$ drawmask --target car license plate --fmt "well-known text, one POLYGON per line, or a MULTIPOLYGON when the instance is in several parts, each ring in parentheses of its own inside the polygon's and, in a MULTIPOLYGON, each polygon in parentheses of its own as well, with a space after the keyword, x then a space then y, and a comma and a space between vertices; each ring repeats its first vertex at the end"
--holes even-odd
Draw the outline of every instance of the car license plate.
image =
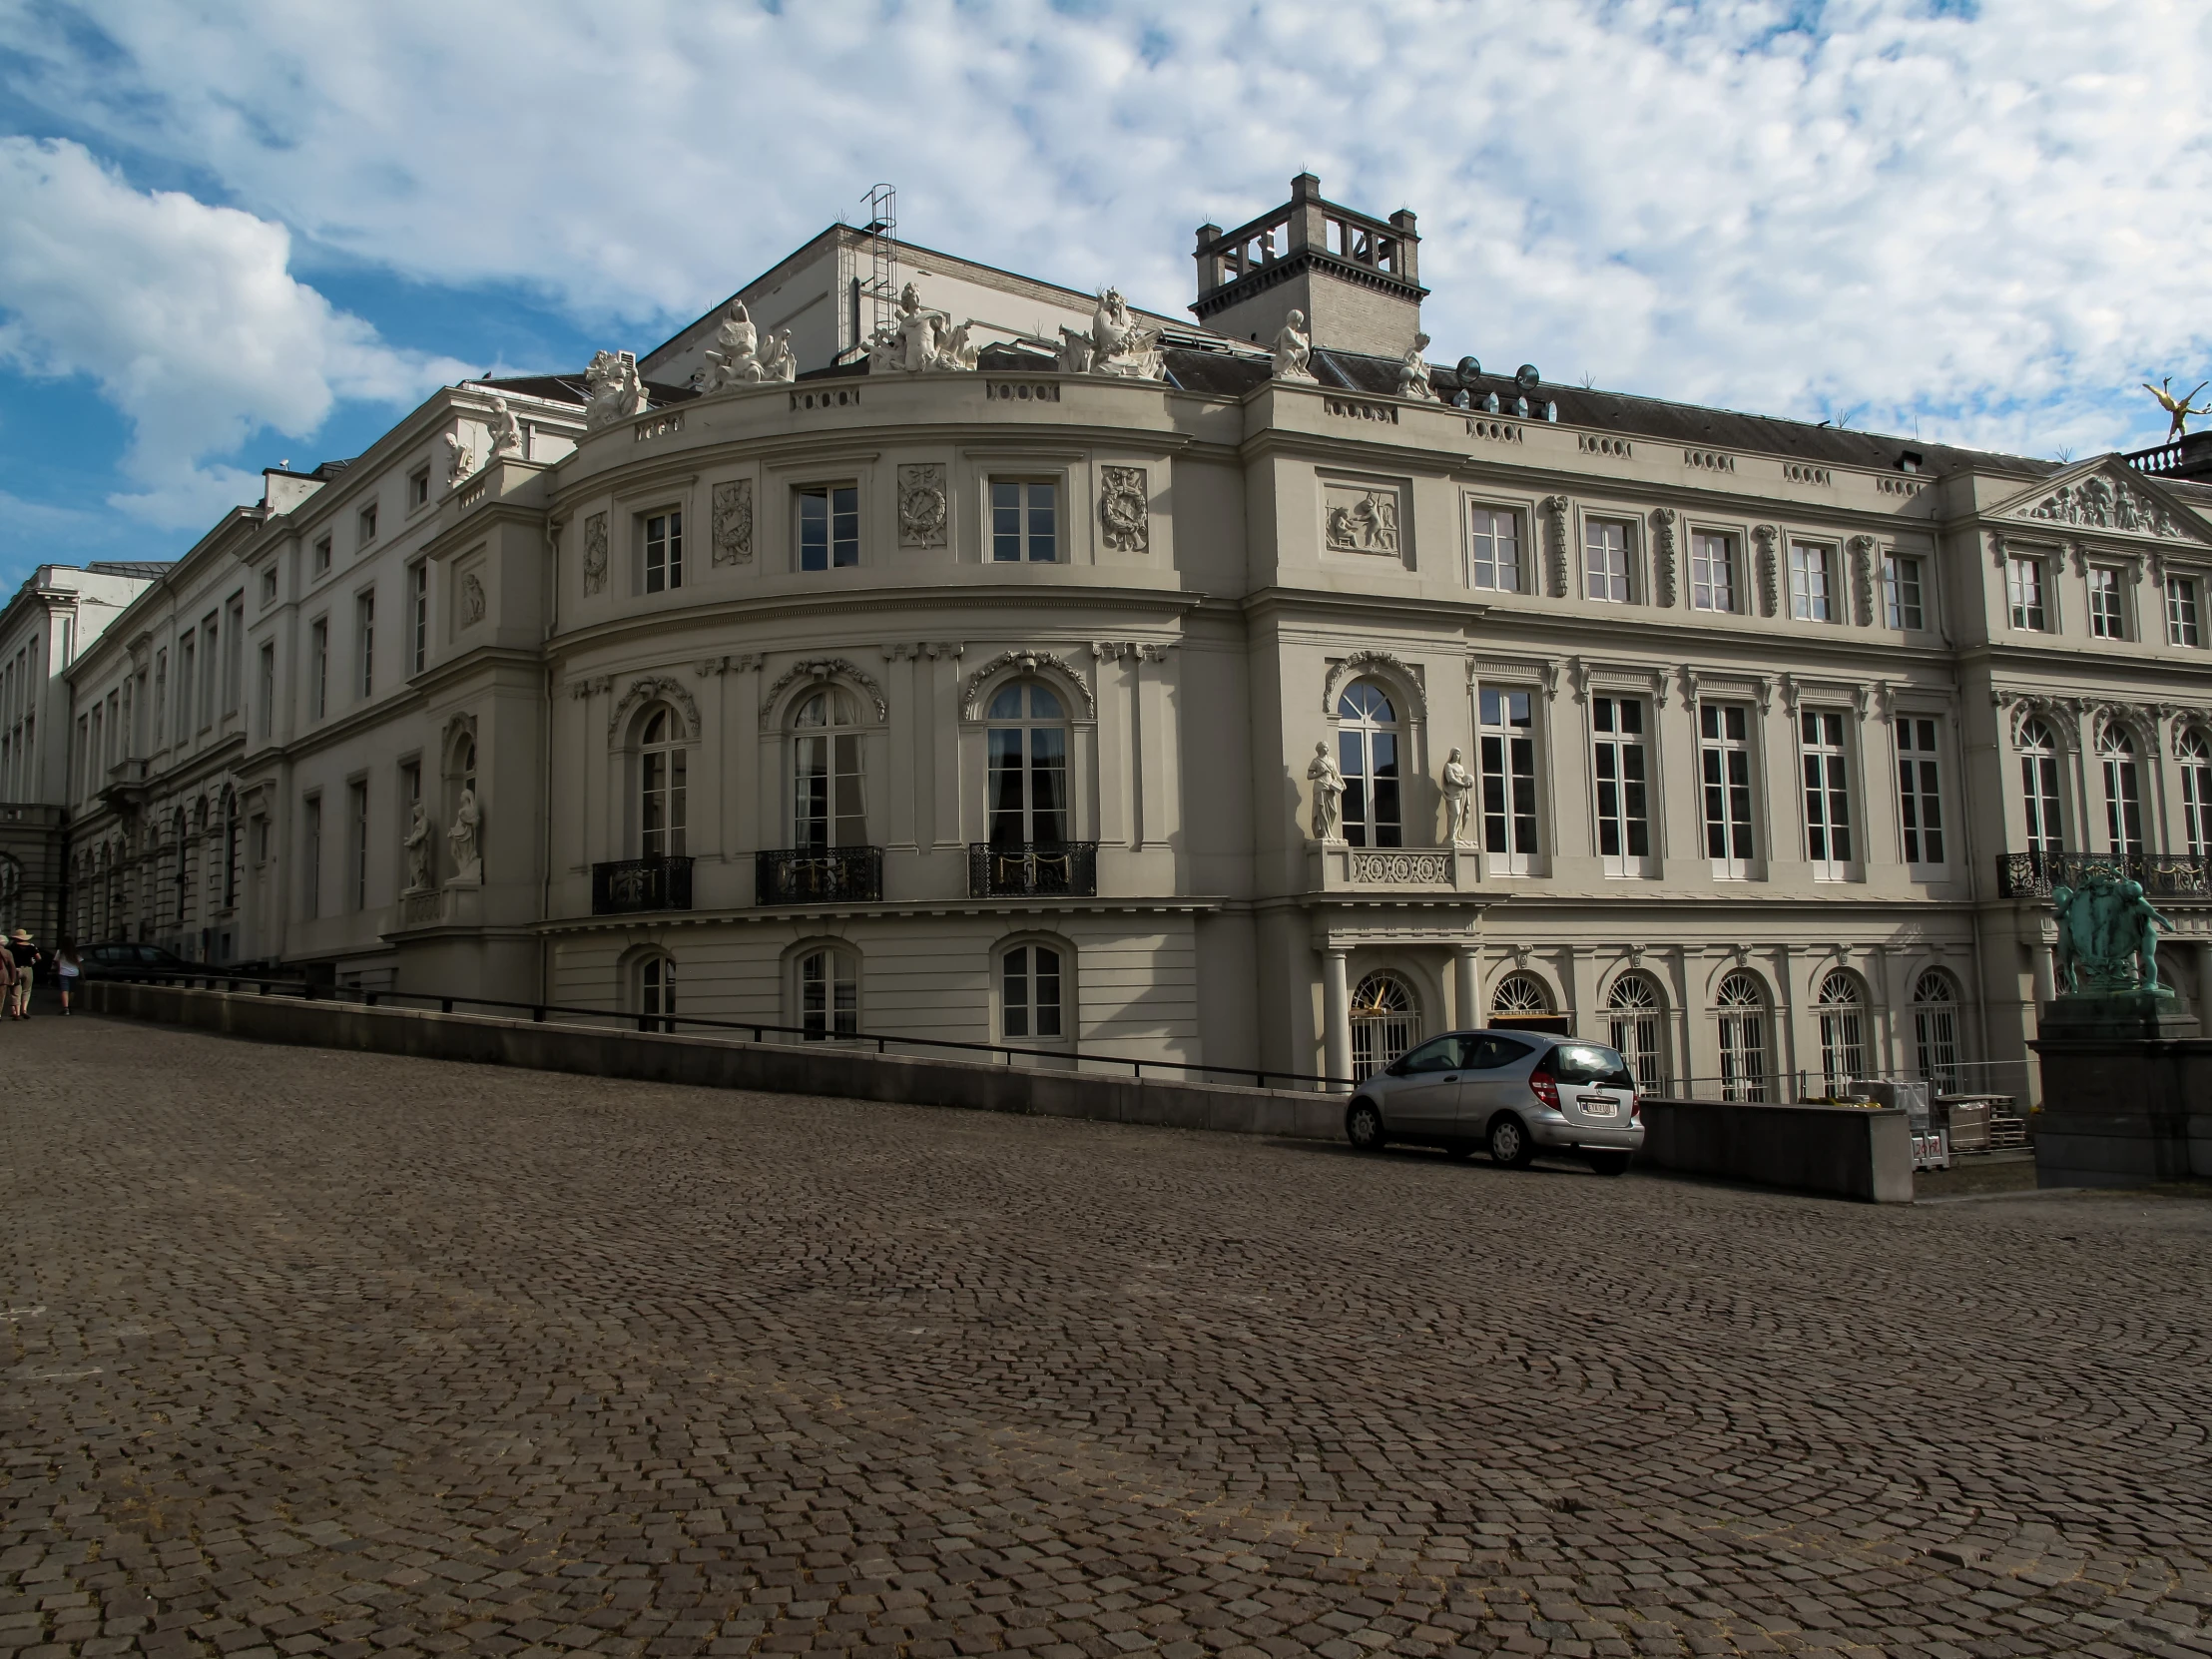
POLYGON ((1585 1095, 1577 1097, 1577 1103, 1587 1117, 1613 1117, 1618 1115, 1618 1105, 1611 1097, 1602 1095, 1585 1095))

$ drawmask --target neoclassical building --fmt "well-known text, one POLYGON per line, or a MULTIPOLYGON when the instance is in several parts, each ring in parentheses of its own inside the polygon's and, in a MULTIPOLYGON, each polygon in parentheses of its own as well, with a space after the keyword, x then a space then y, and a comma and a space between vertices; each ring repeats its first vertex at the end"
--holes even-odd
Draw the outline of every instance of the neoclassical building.
POLYGON ((654 351, 602 353, 585 374, 448 387, 349 462, 269 475, 266 500, 231 514, 74 661, 68 833, 75 929, 166 944, 196 959, 277 961, 364 985, 769 1022, 807 1038, 882 1032, 1346 1078, 1450 1025, 1551 1015, 1620 1045, 1653 1087, 1794 1099, 1864 1075, 2029 1094, 2026 1042, 2052 983, 2042 892, 2078 853, 2128 859, 2175 924, 2166 970, 2192 1004, 2212 981, 2212 487, 2196 441, 2062 465, 1553 384, 1534 369, 1425 362, 1415 219, 1339 208, 1301 175, 1287 204, 1237 230, 1200 229, 1192 321, 834 227, 654 351))

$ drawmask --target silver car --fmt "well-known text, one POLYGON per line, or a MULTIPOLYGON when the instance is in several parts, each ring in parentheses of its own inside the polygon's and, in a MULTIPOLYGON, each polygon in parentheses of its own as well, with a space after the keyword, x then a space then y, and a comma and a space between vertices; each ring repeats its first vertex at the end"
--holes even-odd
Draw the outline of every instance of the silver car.
POLYGON ((1484 1029, 1450 1033, 1423 1042, 1361 1083, 1348 1107, 1345 1127, 1354 1148, 1378 1151, 1389 1142, 1437 1144, 1462 1153, 1484 1145, 1495 1163, 1522 1168, 1541 1150, 1571 1151, 1602 1175, 1622 1175, 1642 1146, 1645 1133, 1635 1081, 1620 1053, 1600 1043, 1533 1032, 1484 1029))

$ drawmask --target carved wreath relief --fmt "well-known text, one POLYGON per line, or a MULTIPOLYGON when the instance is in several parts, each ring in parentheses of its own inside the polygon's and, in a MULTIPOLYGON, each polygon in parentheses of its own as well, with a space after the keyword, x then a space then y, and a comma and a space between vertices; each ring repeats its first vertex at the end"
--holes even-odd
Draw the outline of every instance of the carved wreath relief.
POLYGON ((1149 505, 1144 468, 1128 466, 1107 466, 1101 469, 1102 484, 1100 514, 1106 545, 1113 550, 1123 552, 1145 552, 1149 550, 1149 505))
POLYGON ((1332 550, 1397 556, 1400 550, 1399 509, 1397 491, 1338 485, 1329 485, 1325 509, 1326 542, 1332 550))
POLYGON ((937 463, 902 464, 898 470, 898 501, 899 545, 904 548, 931 549, 945 547, 948 516, 945 467, 937 463))
POLYGON ((739 479, 716 484, 712 497, 712 560, 715 565, 750 562, 753 556, 754 508, 752 479, 739 479))
POLYGON ((603 512, 588 516, 584 529, 583 576, 584 590, 587 595, 598 594, 605 587, 608 567, 608 535, 607 514, 603 512))

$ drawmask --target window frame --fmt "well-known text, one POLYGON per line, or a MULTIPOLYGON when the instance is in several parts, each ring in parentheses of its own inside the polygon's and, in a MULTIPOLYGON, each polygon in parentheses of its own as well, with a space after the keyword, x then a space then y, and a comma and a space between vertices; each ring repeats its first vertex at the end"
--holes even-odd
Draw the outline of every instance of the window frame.
POLYGON ((861 563, 862 521, 860 484, 856 476, 791 486, 792 514, 792 569, 799 573, 826 573, 839 569, 858 568, 861 563), (822 501, 822 564, 809 564, 808 502, 822 501), (847 544, 838 534, 838 521, 846 516, 850 519, 849 558, 837 557, 847 544), (839 499, 848 492, 851 499, 848 511, 839 499))
POLYGON ((1863 980, 1846 968, 1832 968, 1825 974, 1815 992, 1814 1005, 1823 1084, 1831 1098, 1837 1096, 1850 1081, 1867 1076, 1866 1058, 1870 1008, 1863 980), (1846 994, 1837 997, 1830 994, 1840 987, 1846 994))
POLYGON ((347 779, 347 864, 345 896, 349 913, 361 913, 367 909, 367 883, 370 839, 370 792, 366 774, 347 779))
POLYGON ((1823 540, 1791 538, 1788 547, 1788 582, 1791 619, 1832 626, 1844 620, 1839 584, 1840 551, 1837 545, 1823 540))
POLYGON ((320 578, 332 569, 334 532, 326 531, 311 543, 311 572, 313 577, 320 578))
POLYGON ((1883 553, 1880 578, 1885 626, 1893 630, 1920 632, 1927 630, 1927 596, 1924 555, 1900 552, 1893 549, 1883 553), (1910 600, 1905 596, 1909 586, 1910 600))
POLYGON ((310 713, 312 719, 319 721, 327 718, 327 676, 329 649, 327 613, 310 620, 309 626, 310 713))
POLYGON ((636 751, 633 800, 636 812, 636 855, 642 859, 678 858, 688 856, 689 738, 682 714, 672 703, 657 701, 640 710, 634 726, 636 751), (655 738, 656 722, 664 721, 666 737, 655 738))
POLYGON ((1847 881, 1855 879, 1863 857, 1854 813, 1852 734, 1855 723, 1844 710, 1823 706, 1800 708, 1795 722, 1804 823, 1803 853, 1816 881, 1847 881))
POLYGON ((2087 596, 2088 617, 2091 637, 2098 639, 2123 642, 2131 638, 2127 618, 2125 567, 2107 562, 2090 562, 2084 565, 2083 575, 2087 596))
POLYGON ((862 714, 863 703, 850 688, 831 682, 806 689, 791 701, 784 723, 788 749, 785 777, 791 788, 787 820, 792 849, 818 852, 870 845, 865 734, 872 729, 862 714), (805 725, 807 713, 819 701, 825 705, 826 718, 821 725, 805 725), (809 769, 806 759, 812 746, 820 744, 823 767, 809 769), (821 784, 821 813, 807 811, 817 783, 821 784), (858 839, 845 838, 849 827, 857 824, 858 839), (849 719, 837 719, 839 706, 849 711, 849 719), (849 801, 843 786, 850 780, 849 801))
POLYGON ((1711 614, 1742 614, 1742 568, 1737 535, 1728 531, 1693 527, 1690 532, 1690 609, 1711 614), (1717 563, 1710 549, 1716 544, 1719 550, 1717 563), (1725 603, 1714 603, 1716 597, 1725 599, 1725 603))
POLYGON ((992 954, 992 987, 1000 1041, 1013 1045, 1051 1048, 1074 1045, 1075 1035, 1071 1018, 1074 952, 1065 940, 1056 937, 1024 936, 999 942, 992 954), (1011 998, 1017 956, 1023 1001, 1017 1006, 1011 998), (1050 1004, 1042 999, 1041 987, 1048 979, 1053 986, 1050 1004), (1051 972, 1044 971, 1043 956, 1052 957, 1051 972), (1042 1030, 1048 1016, 1054 1030, 1042 1030))
POLYGON ((1061 477, 1047 474, 995 473, 986 477, 984 495, 987 518, 985 564, 1015 566, 1068 563, 1067 522, 1061 477), (1042 538, 1051 550, 1040 558, 1035 551, 1036 491, 1044 493, 1051 524, 1042 538), (1015 528, 1012 533, 1013 557, 1000 556, 1008 534, 1000 528, 1000 513, 1010 511, 1015 515, 1015 528), (1002 488, 1018 492, 1018 498, 1010 508, 1001 505, 998 496, 1002 488))
POLYGON ((1638 602, 1636 521, 1630 517, 1593 513, 1583 517, 1582 597, 1591 603, 1630 605, 1638 602), (1598 541, 1601 532, 1616 530, 1620 533, 1619 569, 1609 568, 1615 549, 1598 541), (1601 571, 1596 562, 1602 555, 1608 566, 1601 571), (1594 591, 1601 580, 1607 592, 1594 591))
POLYGON ((637 591, 641 596, 680 591, 684 586, 684 505, 677 503, 635 513, 638 564, 637 591))
POLYGON ((2168 573, 2164 585, 2168 645, 2185 649, 2199 649, 2203 635, 2201 608, 2202 584, 2194 574, 2168 573))
POLYGON ((427 462, 410 471, 408 475, 409 512, 425 507, 430 499, 430 468, 427 462))
POLYGON ((1394 848, 1404 846, 1406 756, 1410 736, 1407 723, 1398 711, 1403 699, 1388 686, 1370 676, 1362 676, 1349 683, 1339 695, 1336 713, 1338 765, 1345 786, 1338 830, 1349 846, 1394 848), (1388 718, 1377 719, 1371 709, 1355 707, 1364 688, 1382 704, 1388 718), (1389 756, 1387 772, 1380 758, 1386 746, 1389 756))
POLYGON ((1715 986, 1713 1002, 1722 1099, 1729 1101, 1764 1102, 1768 1099, 1775 1018, 1774 1003, 1759 975, 1741 966, 1727 971, 1715 986), (1749 998, 1731 996, 1731 987, 1751 992, 1749 998))
POLYGON ((2185 850, 2193 857, 2212 857, 2212 741, 2197 727, 2183 726, 2174 737, 2174 760, 2180 774, 2185 850))
POLYGON ((1901 849, 1910 873, 1935 875, 1948 868, 1948 826, 1943 822, 1942 755, 1943 724, 1939 717, 1899 711, 1893 722, 1893 739, 1897 752, 1901 849))
POLYGON ((357 510, 356 518, 357 530, 357 549, 366 548, 376 540, 378 524, 378 503, 372 500, 357 510))
POLYGON ((1752 880, 1761 839, 1757 729, 1750 704, 1700 698, 1696 720, 1699 752, 1700 817, 1707 861, 1715 880, 1752 880), (1741 725, 1740 733, 1731 733, 1734 723, 1741 725), (1714 849, 1717 832, 1721 850, 1714 849))
POLYGON ((2048 559, 2042 554, 2006 551, 2006 603, 2010 626, 2020 632, 2052 633, 2048 559))
POLYGON ((1639 697, 1592 692, 1590 700, 1594 839, 1605 875, 1610 878, 1648 878, 1655 870, 1658 856, 1651 808, 1656 782, 1652 772, 1653 752, 1646 701, 1639 697))
POLYGON ((356 669, 354 689, 357 698, 365 702, 374 696, 375 589, 371 587, 355 593, 355 629, 356 669))
POLYGON ((1039 676, 1017 675, 991 687, 983 709, 985 784, 983 796, 985 842, 996 848, 1069 845, 1080 841, 1072 792, 1076 779, 1073 706, 1067 691, 1039 676), (1058 805, 1039 808, 1037 780, 1058 772, 1058 805), (1019 779, 1019 808, 1001 806, 1000 780, 1008 774, 1019 779), (1039 761, 1038 735, 1050 732, 1058 733, 1058 761, 1039 761), (1019 733, 1016 767, 1001 766, 1002 733, 1019 733), (1036 835, 1040 819, 1057 814, 1064 833, 1054 839, 1036 835), (1042 690, 1057 705, 1057 716, 1035 714, 1034 694, 1042 690), (999 833, 1010 812, 1017 815, 1022 833, 1018 839, 1002 839, 999 833), (1021 692, 1018 715, 999 712, 1000 700, 1015 689, 1021 692))
POLYGON ((302 849, 302 880, 301 901, 306 920, 314 920, 320 917, 322 837, 322 798, 320 789, 305 793, 302 799, 301 845, 302 849))
POLYGON ((407 621, 409 636, 410 678, 420 675, 426 667, 429 638, 429 561, 425 558, 416 560, 408 566, 409 615, 407 621))
POLYGON ((861 959, 859 953, 841 941, 815 940, 793 952, 791 971, 794 1018, 789 1022, 799 1030, 801 1042, 829 1042, 855 1038, 860 1030, 861 959), (810 988, 820 986, 820 1007, 810 1007, 810 988), (822 964, 819 979, 810 971, 818 963, 822 964), (849 968, 849 973, 839 974, 839 967, 849 968))
POLYGON ((2116 855, 2140 854, 2147 848, 2144 827, 2141 753, 2134 734, 2115 724, 2108 723, 2097 733, 2095 755, 2103 788, 2108 850, 2116 855))
POLYGON ((1521 527, 1522 516, 1518 509, 1470 497, 1465 501, 1466 581, 1470 590, 1519 594, 1528 592, 1526 542, 1521 527), (1511 554, 1509 563, 1498 558, 1498 525, 1500 521, 1508 528, 1511 554), (1511 571, 1510 583, 1498 579, 1501 569, 1511 571), (1489 580, 1483 579, 1487 568, 1489 580))
POLYGON ((2014 733, 2014 751, 2019 760, 2026 851, 2048 857, 2062 855, 2067 843, 2063 752, 2056 736, 2039 718, 2024 720, 2014 733), (2030 731, 2041 734, 2039 740, 2030 741, 2030 731))
POLYGON ((1529 875, 1537 873, 1543 853, 1541 695, 1534 687, 1503 683, 1475 687, 1477 786, 1482 824, 1483 870, 1500 875, 1529 875), (1526 726, 1516 727, 1508 703, 1515 698, 1526 704, 1526 726), (1500 720, 1490 720, 1491 700, 1496 699, 1500 720), (1524 773, 1518 765, 1523 749, 1528 763, 1524 773))

